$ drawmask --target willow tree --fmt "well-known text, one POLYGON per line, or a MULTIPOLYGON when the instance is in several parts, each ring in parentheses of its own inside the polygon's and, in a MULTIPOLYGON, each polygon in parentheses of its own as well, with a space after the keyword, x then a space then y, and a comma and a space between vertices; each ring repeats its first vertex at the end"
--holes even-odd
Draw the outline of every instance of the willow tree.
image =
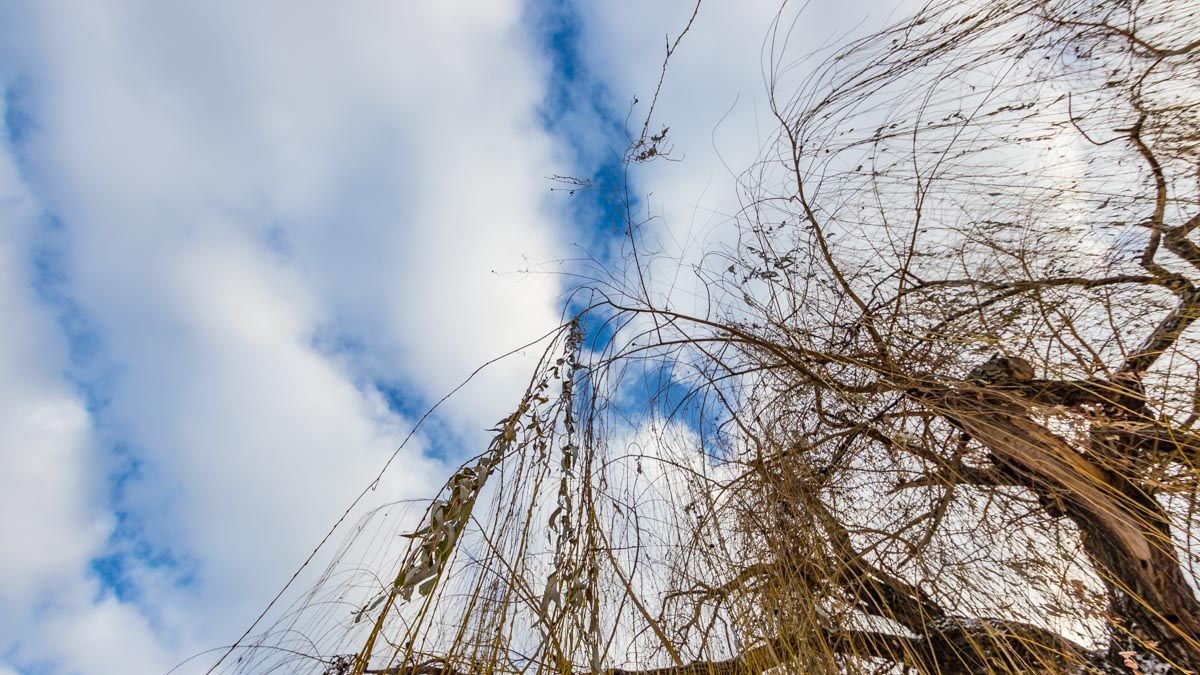
MULTIPOLYGON (((695 268, 705 304, 670 304, 649 270, 662 268, 632 237, 628 270, 586 288, 594 302, 556 336, 518 409, 497 427, 493 445, 454 476, 409 536, 373 539, 290 614, 234 670, 351 673, 593 672, 645 674, 807 672, 1200 672, 1200 602, 1197 598, 1197 492, 1200 457, 1200 349, 1191 330, 1200 309, 1200 58, 1200 5, 1180 1, 1005 0, 983 3, 940 2, 813 65, 793 60, 784 25, 767 40, 776 135, 742 180, 737 244, 714 252, 695 268)), ((664 138, 643 133, 628 157, 638 162, 664 138)), ((382 532, 380 511, 355 531, 382 532)))

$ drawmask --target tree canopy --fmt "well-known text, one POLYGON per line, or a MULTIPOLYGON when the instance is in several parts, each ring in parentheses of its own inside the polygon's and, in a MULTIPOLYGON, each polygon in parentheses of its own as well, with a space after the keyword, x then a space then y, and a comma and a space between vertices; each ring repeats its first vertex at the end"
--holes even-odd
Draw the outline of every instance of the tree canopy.
MULTIPOLYGON (((1200 21, 1200 4, 1167 0, 999 0, 985 3, 933 2, 918 14, 825 56, 814 68, 794 58, 781 23, 766 41, 775 134, 739 182, 738 240, 691 268, 700 301, 680 303, 656 287, 653 258, 632 227, 626 262, 580 288, 585 307, 552 338, 523 398, 486 450, 452 477, 412 532, 396 537, 406 504, 380 509, 359 523, 321 583, 228 668, 229 672, 396 673, 528 673, 1007 672, 1200 673, 1198 477, 1200 465, 1200 349, 1192 326, 1200 311, 1200 21)), ((626 161, 650 160, 663 140, 646 126, 626 161)))

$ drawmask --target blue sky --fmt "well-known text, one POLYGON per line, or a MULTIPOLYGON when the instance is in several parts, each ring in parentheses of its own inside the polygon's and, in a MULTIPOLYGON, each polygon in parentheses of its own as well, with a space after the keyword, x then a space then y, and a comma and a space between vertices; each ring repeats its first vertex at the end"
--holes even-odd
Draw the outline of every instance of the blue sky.
MULTIPOLYGON (((421 411, 483 362, 545 333, 559 321, 582 256, 619 260, 626 223, 614 200, 627 125, 639 130, 665 44, 686 22, 693 3, 423 2, 290 3, 0 0, 0 317, 0 621, 0 673, 163 673, 183 658, 235 638, 395 449, 421 411), (594 178, 597 187, 573 195, 551 190, 553 174, 594 178)), ((703 251, 729 243, 738 202, 734 181, 769 136, 760 55, 777 2, 706 4, 668 75, 655 117, 670 127, 677 160, 636 168, 628 187, 643 243, 665 256, 649 270, 655 297, 686 310, 697 284, 678 271, 703 251)), ((540 350, 532 349, 492 367, 450 401, 407 446, 371 500, 429 496, 511 406, 540 350)), ((799 41, 814 47, 863 20, 882 22, 896 3, 883 1, 854 8, 816 1, 798 24, 799 41)))

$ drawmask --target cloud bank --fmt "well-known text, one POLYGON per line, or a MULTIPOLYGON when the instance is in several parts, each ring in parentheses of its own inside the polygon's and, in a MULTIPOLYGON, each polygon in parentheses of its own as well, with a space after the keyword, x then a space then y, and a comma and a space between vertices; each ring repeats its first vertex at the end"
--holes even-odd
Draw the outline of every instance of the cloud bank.
MULTIPOLYGON (((525 34, 519 2, 490 2, 462 8, 440 3, 161 3, 115 1, 99 3, 50 2, 0 7, 5 134, 0 161, 0 305, 9 327, 0 341, 0 542, 0 662, 20 673, 163 673, 184 656, 234 639, 396 447, 418 412, 486 359, 535 338, 556 324, 560 284, 552 277, 511 273, 559 254, 560 224, 542 185, 561 161, 536 112, 544 96, 544 57, 525 34)), ((518 392, 528 361, 519 356, 501 364, 447 405, 438 432, 408 447, 372 500, 428 495, 518 392)))
MULTIPOLYGON (((556 326, 568 279, 550 273, 578 241, 602 247, 621 239, 620 214, 601 202, 584 209, 548 192, 546 175, 601 170, 620 154, 629 101, 643 98, 630 116, 638 128, 661 63, 664 33, 676 34, 691 13, 692 2, 625 4, 586 2, 573 7, 505 0, 471 3, 156 2, 128 0, 0 4, 0 85, 4 125, 0 152, 0 450, 0 673, 155 673, 238 636, 396 447, 420 412, 480 364, 556 326)), ((670 127, 678 164, 659 162, 633 176, 637 208, 655 217, 643 232, 670 256, 685 259, 728 236, 738 206, 732 177, 752 162, 769 133, 760 48, 778 3, 706 4, 669 71, 655 118, 670 127)), ((514 402, 538 351, 501 361, 448 403, 432 426, 408 448, 364 507, 399 498, 428 496, 514 402)), ((842 16, 832 2, 802 14, 794 39, 818 45, 865 16, 881 22, 892 7, 882 2, 842 16)), ((201 657, 180 672, 202 671, 211 660, 201 657)))

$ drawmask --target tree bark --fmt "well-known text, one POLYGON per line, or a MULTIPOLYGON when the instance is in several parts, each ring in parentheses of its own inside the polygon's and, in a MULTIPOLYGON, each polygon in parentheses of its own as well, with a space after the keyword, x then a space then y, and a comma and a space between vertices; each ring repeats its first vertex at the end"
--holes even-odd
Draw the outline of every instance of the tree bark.
POLYGON ((990 451, 1007 468, 1019 474, 1040 496, 1055 497, 1065 505, 1065 514, 1079 529, 1085 551, 1113 597, 1114 652, 1154 648, 1179 668, 1200 671, 1200 604, 1189 586, 1178 561, 1168 519, 1157 501, 1128 477, 1109 470, 1030 418, 1026 403, 1005 392, 983 390, 971 391, 946 388, 916 392, 917 399, 951 420, 990 451))

